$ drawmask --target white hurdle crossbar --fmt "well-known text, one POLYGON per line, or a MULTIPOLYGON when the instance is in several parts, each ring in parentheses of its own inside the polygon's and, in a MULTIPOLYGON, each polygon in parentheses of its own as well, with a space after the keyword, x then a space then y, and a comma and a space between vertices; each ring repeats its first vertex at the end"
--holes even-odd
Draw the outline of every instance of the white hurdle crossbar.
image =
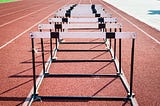
MULTIPOLYGON (((86 12, 82 14, 80 13, 73 13, 75 12, 71 13, 71 17, 96 17, 96 14, 94 14, 86 12)), ((65 12, 63 9, 60 13, 60 11, 53 14, 54 16, 61 17, 65 17, 66 10, 65 12)), ((101 16, 99 17, 104 17, 108 18, 112 17, 112 14, 107 13, 103 12, 98 14, 101 16)))
POLYGON ((70 23, 72 24, 39 24, 38 27, 39 30, 48 29, 55 29, 57 26, 61 29, 94 29, 109 28, 122 28, 122 25, 119 23, 103 23, 105 24, 97 23, 90 23, 92 24, 86 23, 78 24, 74 24, 70 23))
POLYGON ((70 7, 74 6, 72 5, 73 6, 70 5, 66 6, 63 8, 59 10, 54 13, 54 16, 61 17, 65 17, 68 10, 71 11, 67 13, 69 13, 69 17, 112 17, 112 15, 108 13, 106 13, 104 8, 100 5, 96 4, 95 6, 94 4, 94 7, 96 11, 96 13, 93 13, 93 11, 91 7, 93 5, 89 4, 84 4, 86 5, 82 4, 79 4, 73 7, 75 7, 74 9, 70 7))
POLYGON ((112 23, 116 23, 118 21, 117 18, 50 18, 47 20, 51 23, 52 22, 78 22, 76 23, 83 22, 99 22, 112 23))
POLYGON ((119 39, 135 39, 136 37, 136 33, 134 32, 31 32, 30 35, 31 38, 104 38, 104 39, 108 38, 119 39))

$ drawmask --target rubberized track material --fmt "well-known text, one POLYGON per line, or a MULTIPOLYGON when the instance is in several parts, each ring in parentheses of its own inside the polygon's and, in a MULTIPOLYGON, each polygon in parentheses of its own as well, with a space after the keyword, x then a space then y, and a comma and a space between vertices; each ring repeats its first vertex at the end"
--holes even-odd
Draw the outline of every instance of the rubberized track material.
MULTIPOLYGON (((1 57, 0 66, 1 73, 0 88, 0 105, 8 106, 21 105, 24 101, 29 92, 32 87, 32 74, 31 49, 30 40, 28 37, 28 33, 32 30, 37 30, 37 24, 48 21, 47 19, 53 14, 51 13, 64 5, 64 4, 71 3, 99 3, 103 5, 113 16, 117 17, 119 22, 123 23, 123 31, 132 31, 136 32, 140 36, 137 38, 136 45, 135 66, 134 89, 138 103, 143 106, 150 105, 148 106, 156 105, 160 105, 159 98, 160 94, 159 91, 160 87, 159 83, 160 73, 159 75, 160 66, 159 68, 160 61, 157 61, 160 59, 159 55, 160 45, 148 37, 147 37, 146 33, 153 36, 155 38, 160 41, 159 35, 158 31, 134 19, 134 17, 131 17, 126 14, 107 4, 97 0, 86 0, 66 1, 62 0, 58 1, 55 0, 51 1, 38 0, 34 1, 28 0, 24 0, 14 3, 0 4, 1 11, 0 9, 1 14, 3 14, 30 7, 35 5, 39 6, 22 12, 22 11, 15 15, 16 14, 8 15, 10 16, 1 17, 0 21, 1 25, 0 29, 1 33, 0 42, 1 47, 0 50, 0 59, 1 57), (43 8, 49 5, 51 6, 47 8, 43 8), (41 8, 43 10, 38 10, 41 8)), ((41 105, 80 105, 91 105, 89 106, 103 105, 109 104, 107 105, 117 106, 117 103, 112 102, 108 103, 102 101, 98 102, 92 101, 89 102, 85 100, 83 101, 76 101, 78 100, 68 102, 67 100, 58 100, 53 103, 48 101, 41 105)), ((84 83, 77 85, 73 83, 69 85, 65 85, 66 88, 70 86, 71 88, 75 87, 83 92, 87 94, 86 89, 91 88, 87 85, 92 81, 88 79, 86 84, 84 83), (86 88, 84 88, 80 85, 86 85, 86 88), (80 86, 78 88, 75 86, 80 86)), ((130 55, 125 51, 125 57, 122 58, 124 68, 128 69, 126 61, 130 55)), ((98 67, 92 66, 93 70, 95 72, 108 66, 104 64, 98 67)), ((37 51, 36 57, 37 59, 41 58, 41 54, 38 48, 40 47, 38 40, 36 49, 37 51)), ((65 83, 75 79, 55 79, 55 81, 65 83)), ((43 66, 37 61, 36 67, 40 70, 37 74, 39 74, 43 66)), ((99 45, 92 46, 89 45, 84 47, 86 48, 95 49, 93 48, 103 47, 99 45)), ((74 53, 69 55, 72 57, 79 58, 84 57, 84 53, 80 56, 73 55, 74 53)), ((125 41, 123 49, 129 50, 127 49, 129 46, 127 41, 125 41)), ((68 63, 68 66, 64 66, 60 67, 61 71, 63 67, 73 66, 77 64, 68 63)), ((99 84, 99 78, 92 79, 98 81, 98 82, 91 85, 92 86, 99 84)), ((116 85, 117 80, 112 79, 108 79, 116 85)), ((57 88, 63 88, 61 84, 57 83, 57 88)), ((105 83, 106 79, 103 79, 104 83, 100 84, 105 87, 105 83)), ((70 68, 70 72, 74 71, 75 69, 70 68)), ((85 63, 86 67, 92 67, 85 63)), ((99 55, 95 55, 91 56, 93 58, 99 55)), ((92 89, 89 94, 93 94, 92 89)), ((79 48, 74 46, 72 49, 79 48)), ((50 55, 45 53, 46 57, 50 55)), ((93 39, 94 42, 99 40, 93 39)), ((82 78, 81 81, 87 80, 82 78)), ((45 88, 47 93, 49 91, 45 88)), ((65 89, 66 92, 69 89, 65 89)), ((97 87, 97 92, 99 89, 97 87)), ((84 67, 81 69, 84 70, 84 67)), ((89 57, 91 55, 87 55, 89 57)))
MULTIPOLYGON (((90 5, 85 4, 86 9, 94 11, 92 12, 90 11, 91 14, 96 14, 95 17, 101 17, 96 19, 92 18, 81 18, 81 16, 78 17, 80 18, 55 18, 49 19, 49 21, 50 25, 44 24, 39 25, 40 32, 34 32, 30 33, 31 40, 32 44, 32 53, 33 75, 33 79, 34 85, 33 83, 34 88, 32 92, 32 95, 29 96, 30 100, 28 101, 27 99, 29 105, 31 105, 35 100, 54 99, 72 99, 70 100, 79 99, 96 100, 123 101, 126 103, 130 101, 130 104, 134 106, 138 106, 138 104, 134 96, 133 89, 132 90, 133 85, 133 81, 134 59, 134 52, 136 33, 130 32, 122 32, 121 33, 122 29, 120 25, 119 29, 116 25, 114 28, 111 24, 111 27, 107 26, 106 23, 113 23, 110 21, 114 20, 114 18, 110 18, 106 20, 107 19, 99 16, 104 13, 104 9, 102 7, 102 12, 98 13, 100 15, 97 15, 97 9, 96 8, 100 7, 100 5, 88 4, 90 5), (73 62, 71 63, 79 62, 91 64, 93 62, 114 62, 116 69, 116 74, 102 74, 99 76, 109 76, 114 78, 118 78, 119 77, 122 82, 123 85, 126 90, 127 95, 125 97, 119 96, 109 96, 105 94, 105 96, 95 96, 97 95, 91 96, 62 96, 65 95, 59 96, 44 96, 38 93, 43 79, 45 80, 46 78, 51 76, 55 76, 55 74, 50 74, 50 70, 54 70, 49 68, 52 64, 48 64, 48 66, 45 65, 44 58, 44 49, 43 38, 50 38, 50 57, 51 59, 46 63, 52 63, 55 65, 54 63, 58 61, 59 62, 73 62), (58 42, 59 40, 65 38, 92 38, 90 39, 96 38, 100 38, 105 40, 99 44, 105 43, 104 44, 110 53, 112 58, 109 60, 99 60, 95 59, 95 60, 91 59, 87 60, 80 59, 76 60, 66 60, 64 57, 64 60, 59 61, 61 60, 55 58, 56 54, 58 55, 59 47, 58 48, 60 42, 58 42), (121 47, 122 39, 132 39, 131 54, 130 79, 129 77, 130 83, 129 85, 128 82, 123 71, 122 70, 121 63, 122 65, 121 56, 122 56, 121 47), (42 61, 43 65, 43 69, 41 73, 44 73, 39 76, 38 80, 36 80, 35 53, 35 47, 34 39, 36 38, 40 38, 41 40, 42 61), (82 25, 82 22, 94 22, 99 23, 98 28, 96 24, 95 25, 94 32, 88 30, 94 28, 89 26, 89 27, 84 26, 84 27, 80 26, 76 32, 66 32, 65 28, 64 24, 69 25, 73 22, 78 25, 82 25), (119 39, 119 52, 118 54, 119 60, 117 60, 116 53, 117 50, 116 39, 119 39), (56 45, 54 51, 51 49, 53 49, 52 44, 52 39, 54 38, 56 42, 56 45), (114 47, 112 51, 112 44, 111 39, 114 39, 114 47), (87 32, 81 32, 81 29, 88 29, 87 32), (47 29, 50 31, 48 32, 43 32, 43 29, 47 29), (53 21, 55 26, 51 26, 51 25, 53 21), (111 30, 107 32, 107 27, 111 30), (52 32, 52 30, 59 31, 57 32, 52 32), (117 27, 119 30, 120 32, 117 32, 117 27), (60 22, 61 20, 61 24, 60 24, 56 22, 60 22), (113 31, 112 32, 112 27, 115 30, 113 31), (98 31, 99 28, 101 32, 98 31), (46 67, 48 67, 47 71, 46 67), (53 57, 54 59, 51 58, 53 57)), ((82 14, 86 14, 83 10, 84 5, 78 4, 74 4, 76 5, 69 5, 69 9, 65 10, 66 12, 63 17, 75 17, 74 12, 74 8, 81 7, 81 9, 77 10, 82 14)), ((78 28, 72 25, 70 27, 69 29, 76 29, 78 28)), ((100 75, 93 74, 89 74, 89 76, 98 76, 100 75)), ((62 74, 64 77, 69 75, 67 74, 62 74)), ((81 74, 83 76, 87 74, 81 74)), ((51 91, 50 93, 45 95, 50 95, 51 91)), ((59 12, 57 13, 61 12, 61 8, 59 12)), ((66 42, 69 43, 73 43, 71 42, 66 42)), ((74 73, 71 75, 74 76, 74 73)), ((60 17, 58 16, 56 15, 56 17, 60 17)), ((114 23, 116 23, 115 20, 114 23)), ((79 44, 79 42, 76 43, 79 44)), ((72 44, 75 45, 75 43, 72 44)), ((110 91, 109 88, 108 91, 110 91)), ((88 70, 83 70, 86 71, 88 70)))

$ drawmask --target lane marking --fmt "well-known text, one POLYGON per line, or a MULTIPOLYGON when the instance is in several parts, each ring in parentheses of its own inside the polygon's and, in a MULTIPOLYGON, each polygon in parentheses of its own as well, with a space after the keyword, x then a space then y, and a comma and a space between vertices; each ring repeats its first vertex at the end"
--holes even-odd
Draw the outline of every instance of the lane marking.
POLYGON ((5 16, 14 14, 19 12, 22 11, 28 10, 28 9, 39 6, 40 5, 34 5, 34 6, 27 8, 16 11, 12 12, 6 14, 0 15, 0 17, 4 17, 5 16))
MULTIPOLYGON (((0 15, 0 17, 2 17, 16 13, 22 11, 27 10, 31 8, 38 7, 36 6, 41 6, 43 4, 39 3, 41 4, 35 4, 37 5, 32 4, 35 5, 31 7, 30 5, 29 8, 22 9, 17 11, 11 12, 6 14, 0 15)), ((48 4, 52 3, 53 2, 48 2, 48 4)), ((36 2, 35 1, 35 3, 36 3, 36 2)))
MULTIPOLYGON (((27 97, 22 105, 23 106, 31 106, 31 104, 33 101, 33 100, 32 96, 34 87, 33 86, 29 93, 27 97)), ((40 84, 42 81, 44 76, 43 75, 43 69, 42 69, 40 74, 37 79, 36 82, 37 85, 36 86, 38 85, 38 89, 40 85, 40 84)), ((48 58, 46 63, 45 64, 45 71, 46 69, 48 73, 51 63, 50 58, 52 57, 48 56, 50 57, 48 58)), ((44 18, 47 18, 55 12, 54 10, 54 12, 50 14, 46 17, 44 18)), ((71 3, 66 3, 66 5, 69 4, 71 3)), ((70 0, 69 2, 71 2, 70 0)), ((62 7, 63 7, 63 6, 62 5, 62 7)), ((57 8, 57 10, 58 10, 58 9, 57 8)), ((55 48, 54 49, 55 51, 55 48)), ((56 54, 55 53, 55 55, 56 55, 56 54)))
MULTIPOLYGON (((46 19, 54 13, 52 13, 50 14, 35 24, 21 33, 19 34, 15 37, 6 43, 1 46, 0 45, 0 50, 6 46, 11 43, 15 40, 21 36, 25 33, 32 29, 34 27, 38 24, 45 20, 46 19)), ((46 7, 32 13, 32 14, 42 10, 49 7, 50 6, 52 5, 50 5, 46 7)), ((59 3, 58 1, 57 4, 59 3)), ((54 12, 55 12, 55 11, 54 10, 54 12)), ((30 14, 31 16, 31 13, 30 14)), ((28 16, 28 15, 27 14, 27 16, 28 16)))
POLYGON ((48 5, 50 6, 45 7, 33 12, 18 18, 8 22, 0 25, 0 27, 2 27, 9 24, 21 19, 33 14, 34 14, 40 11, 50 7, 52 5, 48 5))
POLYGON ((55 12, 53 12, 38 22, 36 23, 32 26, 27 29, 21 33, 19 34, 15 37, 0 47, 0 50, 6 46, 11 43, 15 40, 21 36, 25 33, 32 29, 32 28, 36 26, 43 21, 53 14, 55 12))
POLYGON ((15 7, 8 8, 6 7, 0 8, 0 12, 12 9, 17 8, 22 6, 17 6, 15 7))
MULTIPOLYGON (((23 106, 31 106, 31 105, 33 101, 32 95, 34 90, 34 88, 33 86, 29 93, 22 105, 23 106)), ((43 69, 42 68, 41 72, 36 81, 36 85, 37 89, 39 88, 40 84, 42 81, 44 77, 43 73, 43 69)), ((47 62, 45 64, 45 70, 49 70, 51 63, 50 58, 51 58, 50 56, 47 60, 47 62)))
MULTIPOLYGON (((19 7, 23 8, 23 6, 26 6, 26 4, 24 5, 19 5, 15 7, 16 6, 8 8, 6 7, 0 8, 0 12, 13 9, 17 9, 18 11, 19 7)), ((37 5, 35 4, 39 3, 39 0, 37 3, 37 1, 33 1, 35 2, 32 2, 32 4, 28 4, 27 6, 29 7, 33 5, 37 5)), ((22 2, 23 2, 23 1, 22 0, 22 2)), ((40 3, 40 4, 41 4, 42 3, 40 3)))
POLYGON ((110 7, 108 6, 103 2, 99 0, 100 2, 110 9, 121 17, 129 23, 139 30, 150 38, 154 41, 160 45, 160 41, 159 41, 155 38, 153 37, 149 34, 136 25, 123 16, 114 10, 110 7))

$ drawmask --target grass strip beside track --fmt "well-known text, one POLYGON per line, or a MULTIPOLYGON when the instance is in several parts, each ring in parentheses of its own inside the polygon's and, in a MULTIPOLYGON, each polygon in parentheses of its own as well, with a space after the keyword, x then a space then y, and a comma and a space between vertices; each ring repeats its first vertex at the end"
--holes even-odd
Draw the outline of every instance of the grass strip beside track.
POLYGON ((3 3, 14 2, 18 0, 0 0, 0 3, 3 3))

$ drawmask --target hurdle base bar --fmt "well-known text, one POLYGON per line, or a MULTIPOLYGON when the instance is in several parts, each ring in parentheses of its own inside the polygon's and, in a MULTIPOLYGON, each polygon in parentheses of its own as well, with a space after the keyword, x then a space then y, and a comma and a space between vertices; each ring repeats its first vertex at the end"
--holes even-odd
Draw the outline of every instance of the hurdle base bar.
POLYGON ((109 52, 109 50, 77 50, 69 49, 71 50, 63 49, 59 49, 58 52, 109 52))
POLYGON ((60 44, 105 44, 105 42, 75 42, 71 41, 73 42, 60 42, 60 44))
POLYGON ((37 95, 39 94, 32 94, 32 97, 33 101, 38 101, 38 100, 42 101, 42 100, 40 96, 37 95))
POLYGON ((114 60, 112 59, 110 60, 53 60, 51 61, 55 63, 62 62, 60 63, 69 62, 75 62, 73 63, 78 62, 114 62, 114 60))
POLYGON ((71 78, 76 78, 74 77, 78 78, 76 77, 83 78, 104 78, 109 77, 110 79, 110 77, 114 78, 118 78, 119 76, 116 74, 53 74, 47 73, 46 72, 45 77, 52 77, 56 78, 54 77, 59 78, 66 78, 64 77, 71 78))
POLYGON ((56 100, 62 100, 60 101, 65 100, 73 100, 71 101, 77 100, 75 101, 79 100, 77 101, 81 100, 92 101, 122 101, 127 102, 131 101, 131 99, 127 97, 122 97, 118 96, 120 97, 116 96, 38 96, 36 97, 41 99, 37 99, 33 101, 41 100, 40 101, 42 100, 43 102, 43 100, 46 101, 48 100, 46 99, 51 100, 51 99, 56 100))

